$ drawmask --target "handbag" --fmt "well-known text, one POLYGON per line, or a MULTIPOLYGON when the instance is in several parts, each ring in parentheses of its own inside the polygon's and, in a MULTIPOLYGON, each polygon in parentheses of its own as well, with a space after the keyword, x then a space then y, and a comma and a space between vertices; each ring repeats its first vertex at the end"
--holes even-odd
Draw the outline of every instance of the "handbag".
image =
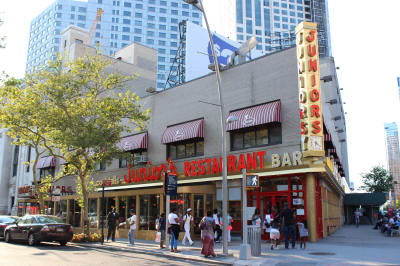
POLYGON ((158 232, 156 233, 155 242, 160 243, 161 239, 161 232, 158 232))
POLYGON ((206 224, 205 220, 202 220, 199 225, 200 230, 204 230, 206 226, 206 224))

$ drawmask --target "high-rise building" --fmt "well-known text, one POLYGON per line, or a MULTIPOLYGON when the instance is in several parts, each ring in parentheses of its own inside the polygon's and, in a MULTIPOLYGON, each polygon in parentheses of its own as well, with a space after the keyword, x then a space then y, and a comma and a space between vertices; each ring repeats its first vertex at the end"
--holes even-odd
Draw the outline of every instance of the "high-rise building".
POLYGON ((95 31, 91 45, 98 44, 101 50, 108 55, 113 55, 116 51, 133 42, 137 42, 158 50, 158 61, 157 88, 163 88, 179 45, 179 39, 178 24, 183 20, 188 20, 201 25, 202 13, 192 6, 180 0, 84 0, 79 1, 69 0, 57 0, 31 22, 26 69, 28 72, 45 63, 50 59, 60 50, 61 32, 71 24, 85 29, 89 31, 95 18, 98 9, 104 10, 95 31))
POLYGON ((397 77, 398 90, 399 96, 399 102, 400 100, 400 77, 397 77))
POLYGON ((392 175, 395 182, 394 189, 395 195, 397 200, 400 200, 400 158, 399 137, 398 128, 396 122, 386 123, 384 124, 386 139, 386 148, 387 154, 388 172, 392 175), (396 183, 397 180, 397 185, 396 183))
POLYGON ((242 43, 254 35, 258 41, 257 49, 267 53, 291 46, 295 43, 295 35, 294 30, 296 25, 303 21, 317 22, 318 27, 319 52, 321 57, 327 56, 331 56, 328 9, 327 0, 217 0, 203 0, 205 9, 211 28, 218 33, 242 43))

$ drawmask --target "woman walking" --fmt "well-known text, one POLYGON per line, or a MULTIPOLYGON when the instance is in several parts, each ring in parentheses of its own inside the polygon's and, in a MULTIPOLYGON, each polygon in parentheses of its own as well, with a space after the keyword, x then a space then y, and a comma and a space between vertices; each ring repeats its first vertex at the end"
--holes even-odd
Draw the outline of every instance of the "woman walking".
POLYGON ((279 232, 280 224, 280 217, 278 213, 276 213, 276 209, 277 208, 273 207, 271 213, 271 214, 274 217, 271 223, 270 233, 271 245, 271 250, 273 250, 275 244, 275 248, 277 248, 279 239, 280 239, 280 230, 279 232))
POLYGON ((161 234, 160 243, 160 248, 163 249, 166 247, 163 245, 165 240, 166 226, 166 222, 165 213, 162 213, 160 218, 159 219, 159 230, 161 234))
POLYGON ((168 218, 170 226, 171 243, 171 252, 175 252, 175 253, 179 252, 177 248, 180 229, 179 222, 179 217, 177 213, 177 209, 173 207, 172 212, 173 213, 170 213, 168 218))
POLYGON ((215 222, 212 215, 211 211, 208 211, 206 216, 202 219, 199 226, 201 230, 201 235, 202 249, 201 254, 202 254, 206 257, 207 257, 211 256, 216 257, 216 255, 214 251, 214 234, 215 222))

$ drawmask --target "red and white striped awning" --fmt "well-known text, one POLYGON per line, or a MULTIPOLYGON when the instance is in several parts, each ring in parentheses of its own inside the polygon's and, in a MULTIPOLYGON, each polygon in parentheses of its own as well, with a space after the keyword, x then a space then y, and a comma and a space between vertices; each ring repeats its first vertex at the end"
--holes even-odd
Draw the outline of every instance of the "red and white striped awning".
POLYGON ((167 128, 164 132, 162 136, 162 144, 166 144, 195 138, 203 138, 203 131, 204 119, 200 119, 194 121, 183 123, 181 124, 168 127, 167 128))
POLYGON ((39 158, 36 169, 37 168, 38 169, 53 167, 55 167, 55 158, 52 156, 49 156, 45 157, 39 158))
POLYGON ((126 151, 130 151, 140 149, 147 149, 148 145, 148 134, 149 133, 145 132, 144 133, 136 134, 131 136, 123 137, 119 143, 118 142, 117 147, 121 150, 126 151))
POLYGON ((274 102, 268 103, 248 108, 236 111, 230 112, 229 116, 234 116, 238 118, 238 120, 227 124, 227 131, 230 131, 243 128, 265 124, 273 122, 280 122, 280 101, 276 101, 274 102))

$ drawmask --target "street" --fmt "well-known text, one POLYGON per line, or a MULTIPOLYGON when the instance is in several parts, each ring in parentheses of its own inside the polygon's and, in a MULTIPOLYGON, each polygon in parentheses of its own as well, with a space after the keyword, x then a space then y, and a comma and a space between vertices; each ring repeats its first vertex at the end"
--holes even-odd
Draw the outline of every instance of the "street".
MULTIPOLYGON (((193 262, 181 260, 171 259, 160 256, 154 256, 134 253, 132 248, 132 253, 104 250, 94 248, 69 245, 62 247, 57 244, 47 243, 43 243, 38 246, 31 247, 24 243, 14 243, 10 244, 0 241, 0 266, 61 266, 66 265, 70 266, 89 265, 169 265, 193 265, 193 262)), ((208 265, 196 261, 195 265, 208 265)))
MULTIPOLYGON (((154 241, 138 240, 134 248, 128 247, 126 239, 121 239, 116 242, 108 242, 103 245, 97 244, 76 244, 70 243, 63 248, 57 244, 45 243, 35 247, 30 247, 24 243, 14 243, 10 244, 0 241, 0 266, 21 266, 86 265, 190 265, 210 265, 217 264, 233 265, 301 265, 400 265, 398 250, 400 242, 400 237, 387 237, 368 225, 358 227, 352 226, 345 226, 327 238, 315 243, 308 242, 306 251, 298 248, 286 250, 281 244, 277 250, 270 251, 268 243, 263 242, 262 249, 262 257, 252 257, 246 261, 238 260, 240 241, 236 240, 229 247, 229 252, 235 255, 225 258, 221 257, 202 262, 200 252, 201 246, 198 240, 193 247, 188 246, 184 247, 180 245, 179 249, 183 252, 176 254, 171 254, 168 250, 160 251, 154 241)), ((216 244, 216 254, 222 254, 221 244, 216 244)))

